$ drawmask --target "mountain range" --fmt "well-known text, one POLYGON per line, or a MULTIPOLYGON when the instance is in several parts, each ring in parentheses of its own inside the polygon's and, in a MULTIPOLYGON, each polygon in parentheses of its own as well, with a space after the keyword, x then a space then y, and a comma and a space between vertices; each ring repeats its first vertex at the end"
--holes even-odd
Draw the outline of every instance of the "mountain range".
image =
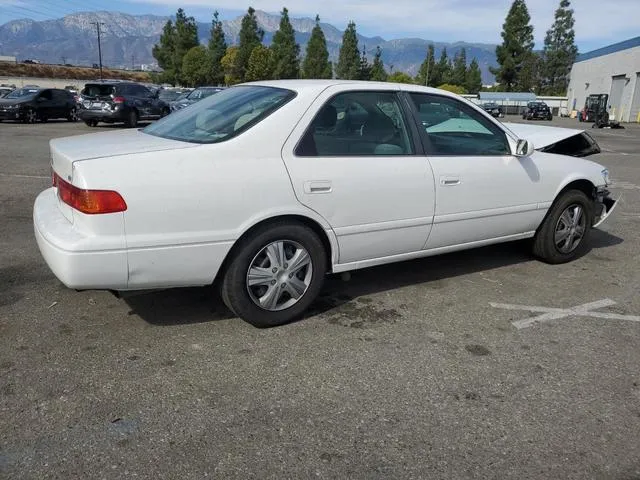
MULTIPOLYGON (((59 19, 42 21, 27 19, 10 21, 0 26, 0 55, 16 56, 18 60, 35 59, 43 63, 67 63, 75 65, 91 65, 98 62, 98 46, 95 22, 101 22, 101 41, 103 62, 105 66, 120 68, 138 68, 143 64, 155 64, 151 53, 153 45, 158 42, 163 27, 169 17, 150 15, 131 15, 118 12, 101 11, 74 13, 59 19)), ((402 71, 415 75, 426 54, 427 46, 433 43, 437 59, 444 47, 451 58, 461 47, 466 49, 468 62, 475 57, 480 66, 484 83, 491 83, 495 80, 488 67, 496 65, 495 46, 491 44, 459 42, 451 43, 433 41, 420 38, 406 38, 387 40, 380 37, 367 37, 358 35, 359 49, 365 48, 370 60, 378 45, 383 50, 382 57, 387 70, 402 71)), ((321 26, 326 37, 330 59, 336 61, 339 52, 343 31, 330 24, 322 22, 321 26)), ((303 54, 315 23, 311 18, 290 18, 303 54)), ((279 25, 280 17, 261 11, 255 11, 259 26, 265 31, 264 42, 269 44, 279 25)), ((242 17, 222 22, 228 45, 237 43, 242 17)), ((211 24, 198 22, 198 32, 201 43, 207 43, 211 24)))

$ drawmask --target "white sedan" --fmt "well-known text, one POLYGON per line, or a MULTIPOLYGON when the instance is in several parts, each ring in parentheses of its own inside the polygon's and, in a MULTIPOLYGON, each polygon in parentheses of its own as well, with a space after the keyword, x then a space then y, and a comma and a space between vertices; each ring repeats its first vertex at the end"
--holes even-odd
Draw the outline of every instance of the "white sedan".
POLYGON ((122 291, 219 284, 224 302, 240 317, 259 327, 280 325, 300 316, 321 291, 324 275, 513 240, 532 238, 533 254, 545 261, 559 264, 573 259, 586 249, 590 229, 602 223, 616 204, 607 191, 608 171, 602 166, 579 157, 599 152, 598 145, 583 131, 525 125, 504 125, 465 99, 441 90, 401 84, 330 80, 324 81, 279 81, 244 84, 223 91, 140 130, 109 132, 51 140, 52 187, 38 195, 34 208, 35 235, 43 257, 56 276, 70 288, 122 291))

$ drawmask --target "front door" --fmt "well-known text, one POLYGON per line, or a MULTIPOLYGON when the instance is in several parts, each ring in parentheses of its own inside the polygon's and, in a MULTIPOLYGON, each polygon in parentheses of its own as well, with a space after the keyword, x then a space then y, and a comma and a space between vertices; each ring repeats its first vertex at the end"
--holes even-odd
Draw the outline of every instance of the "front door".
POLYGON ((335 231, 339 245, 339 263, 343 264, 419 251, 423 248, 431 228, 434 209, 434 195, 433 176, 427 160, 416 144, 417 130, 411 128, 397 91, 390 87, 387 92, 363 87, 362 91, 341 92, 337 85, 326 90, 319 96, 293 132, 283 150, 283 155, 298 200, 324 217, 335 231))
POLYGON ((518 158, 511 154, 511 147, 503 129, 481 112, 455 98, 433 94, 411 93, 410 97, 420 126, 426 135, 428 157, 434 172, 436 193, 436 205, 433 230, 427 243, 427 249, 458 245, 496 238, 516 236, 535 230, 542 220, 549 205, 540 205, 545 200, 541 184, 540 173, 532 157, 518 158))

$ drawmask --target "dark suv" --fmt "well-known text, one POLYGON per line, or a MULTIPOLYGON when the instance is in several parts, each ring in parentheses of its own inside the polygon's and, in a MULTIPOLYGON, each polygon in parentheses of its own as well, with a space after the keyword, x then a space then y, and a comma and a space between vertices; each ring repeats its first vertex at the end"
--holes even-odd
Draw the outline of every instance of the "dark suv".
POLYGON ((158 98, 158 94, 139 84, 131 82, 98 82, 96 83, 87 83, 81 93, 81 108, 78 115, 88 126, 95 127, 99 122, 112 123, 124 122, 127 127, 136 127, 139 120, 152 120, 160 118, 170 113, 169 105, 158 98))
POLYGON ((65 90, 59 89, 46 89, 25 87, 17 89, 11 92, 4 97, 0 99, 0 120, 12 120, 21 121, 27 123, 34 123, 39 120, 45 123, 48 119, 59 118, 65 118, 70 121, 77 121, 77 108, 75 98, 73 94, 65 90))
POLYGON ((538 101, 536 102, 529 102, 526 109, 523 114, 522 118, 527 120, 540 119, 552 121, 553 117, 550 109, 547 104, 543 102, 538 101))

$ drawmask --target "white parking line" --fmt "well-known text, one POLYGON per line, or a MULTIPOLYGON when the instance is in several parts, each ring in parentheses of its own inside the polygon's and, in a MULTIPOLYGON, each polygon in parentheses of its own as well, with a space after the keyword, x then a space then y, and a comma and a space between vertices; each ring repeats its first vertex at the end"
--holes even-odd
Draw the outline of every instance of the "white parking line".
POLYGON ((0 176, 4 177, 17 178, 24 178, 45 179, 51 179, 51 177, 49 176, 38 175, 34 175, 14 174, 0 173, 0 176))
POLYGON ((518 310, 542 313, 543 314, 527 319, 511 322, 518 329, 528 328, 536 323, 565 318, 572 316, 584 316, 614 320, 623 320, 640 322, 640 316, 626 315, 602 312, 596 312, 592 310, 611 306, 617 303, 609 298, 596 301, 573 307, 567 309, 510 304, 496 303, 490 302, 491 307, 509 310, 518 310))

